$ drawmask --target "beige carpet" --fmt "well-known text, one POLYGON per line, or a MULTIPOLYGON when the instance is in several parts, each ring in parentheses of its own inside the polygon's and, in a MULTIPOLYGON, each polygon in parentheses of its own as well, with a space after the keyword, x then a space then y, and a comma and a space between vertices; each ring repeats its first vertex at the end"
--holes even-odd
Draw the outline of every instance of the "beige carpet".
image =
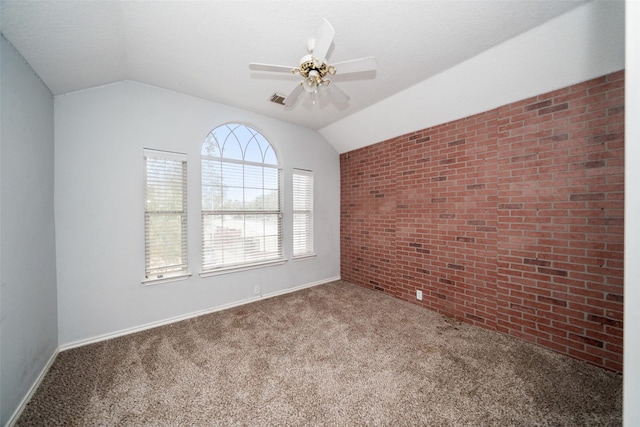
POLYGON ((375 425, 396 426, 610 426, 621 425, 622 403, 622 377, 509 337, 448 319, 422 308, 352 284, 339 281, 60 353, 18 422, 19 426, 49 425, 118 426, 232 426, 375 425))

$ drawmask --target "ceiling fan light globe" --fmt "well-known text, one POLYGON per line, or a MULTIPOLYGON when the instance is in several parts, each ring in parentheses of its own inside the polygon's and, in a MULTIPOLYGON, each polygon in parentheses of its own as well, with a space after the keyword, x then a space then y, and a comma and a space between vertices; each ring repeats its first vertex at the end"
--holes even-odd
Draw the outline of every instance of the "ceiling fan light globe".
POLYGON ((302 85, 306 92, 311 93, 313 93, 317 91, 317 81, 313 78, 309 77, 309 78, 304 79, 302 85))

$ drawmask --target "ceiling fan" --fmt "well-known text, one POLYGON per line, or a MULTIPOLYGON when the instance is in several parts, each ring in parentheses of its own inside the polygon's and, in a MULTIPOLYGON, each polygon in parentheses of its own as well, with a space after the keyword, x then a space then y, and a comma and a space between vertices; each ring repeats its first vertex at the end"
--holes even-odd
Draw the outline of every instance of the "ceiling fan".
POLYGON ((350 97, 327 78, 329 76, 371 71, 375 71, 377 65, 375 57, 368 57, 335 63, 331 65, 327 63, 326 56, 331 46, 336 31, 327 20, 323 19, 317 34, 317 38, 308 40, 307 45, 308 54, 302 57, 297 67, 256 63, 250 63, 250 69, 256 71, 287 72, 285 73, 299 74, 303 79, 284 99, 284 106, 292 106, 303 92, 309 93, 315 103, 315 95, 327 91, 335 102, 342 104, 348 103, 350 97))

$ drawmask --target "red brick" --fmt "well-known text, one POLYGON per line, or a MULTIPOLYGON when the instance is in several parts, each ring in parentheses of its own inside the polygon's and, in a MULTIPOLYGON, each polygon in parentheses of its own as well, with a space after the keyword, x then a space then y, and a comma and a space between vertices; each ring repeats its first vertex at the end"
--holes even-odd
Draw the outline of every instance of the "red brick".
POLYGON ((469 323, 512 335, 617 372, 622 370, 622 340, 624 197, 624 72, 619 72, 504 106, 474 116, 411 133, 341 155, 341 278, 378 290, 469 323), (414 290, 422 288, 424 300, 416 303, 414 290))

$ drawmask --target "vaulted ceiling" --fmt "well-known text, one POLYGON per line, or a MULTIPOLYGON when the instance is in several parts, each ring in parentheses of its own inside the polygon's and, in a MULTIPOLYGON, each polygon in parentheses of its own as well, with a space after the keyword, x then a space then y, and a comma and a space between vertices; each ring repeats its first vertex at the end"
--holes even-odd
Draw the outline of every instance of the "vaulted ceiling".
POLYGON ((79 1, 1 1, 1 31, 20 52, 55 95, 67 93, 123 80, 133 80, 241 108, 314 129, 320 129, 446 70, 484 51, 585 3, 581 1, 510 1, 498 0, 475 1, 79 1), (294 74, 250 71, 249 62, 297 66, 306 51, 307 40, 315 37, 323 17, 335 27, 335 38, 326 58, 331 63, 369 56, 377 57, 377 71, 333 76, 331 81, 351 97, 347 104, 332 102, 330 97, 320 98, 314 105, 306 95, 290 108, 270 102, 272 93, 287 95, 302 80, 294 74))

